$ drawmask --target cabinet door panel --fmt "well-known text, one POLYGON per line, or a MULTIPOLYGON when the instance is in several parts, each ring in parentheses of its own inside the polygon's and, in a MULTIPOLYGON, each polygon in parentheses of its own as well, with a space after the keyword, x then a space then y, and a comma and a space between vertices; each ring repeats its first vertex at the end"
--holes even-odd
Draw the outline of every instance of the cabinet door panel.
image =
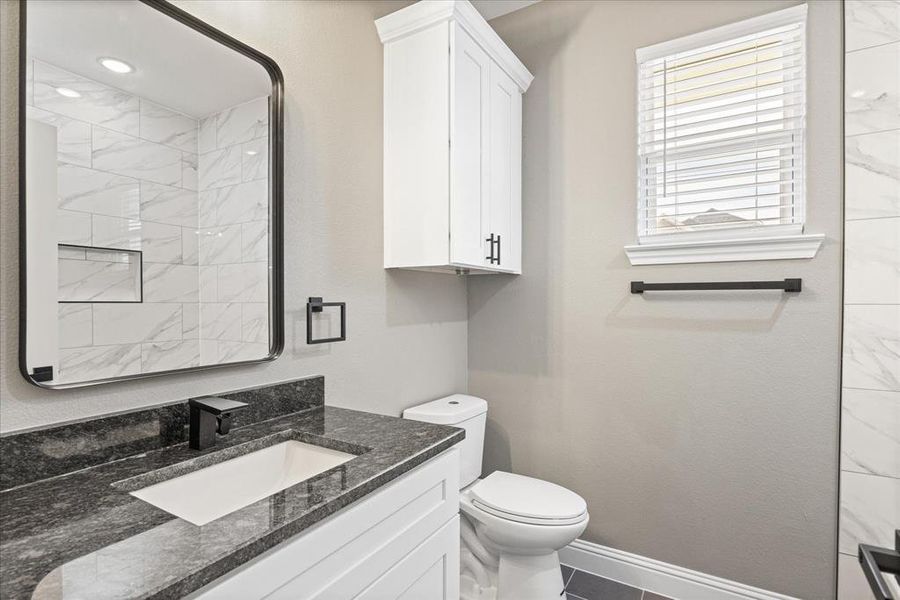
POLYGON ((523 94, 517 90, 513 97, 511 125, 510 182, 510 210, 509 241, 506 253, 503 257, 503 268, 519 274, 522 272, 522 130, 522 108, 523 94))
POLYGON ((441 525, 446 516, 442 508, 447 505, 447 490, 443 482, 439 482, 391 515, 374 524, 370 529, 318 563, 315 568, 294 579, 290 583, 269 596, 267 600, 294 600, 304 597, 314 600, 332 600, 340 598, 354 598, 369 584, 379 578, 410 552, 417 553, 419 544, 441 525))
POLYGON ((487 194, 488 190, 486 177, 489 157, 487 152, 488 136, 488 106, 491 66, 491 58, 457 25, 453 23, 450 37, 451 41, 450 164, 450 262, 479 266, 486 265, 485 222, 488 216, 487 194))
POLYGON ((358 596, 357 600, 457 600, 459 595, 459 549, 460 543, 459 516, 457 515, 358 596))
POLYGON ((520 159, 515 154, 517 130, 517 118, 520 118, 520 106, 521 98, 518 88, 511 78, 496 65, 492 63, 490 87, 490 124, 489 217, 489 226, 490 232, 500 236, 498 247, 500 257, 499 268, 506 270, 511 268, 518 248, 514 247, 513 220, 514 204, 519 201, 515 196, 516 186, 513 178, 519 170, 513 165, 520 159))
POLYGON ((384 267, 398 267, 445 264, 449 258, 447 239, 449 228, 447 206, 450 182, 448 169, 449 153, 447 142, 449 134, 449 36, 447 24, 440 24, 425 29, 412 36, 395 41, 385 46, 384 57, 384 267))

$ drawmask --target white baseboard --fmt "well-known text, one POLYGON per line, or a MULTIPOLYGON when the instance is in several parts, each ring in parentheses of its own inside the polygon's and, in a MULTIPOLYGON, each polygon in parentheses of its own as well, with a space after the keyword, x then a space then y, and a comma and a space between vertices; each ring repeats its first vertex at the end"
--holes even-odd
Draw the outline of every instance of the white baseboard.
POLYGON ((703 573, 579 539, 559 551, 560 562, 577 569, 678 600, 798 600, 791 597, 703 573))

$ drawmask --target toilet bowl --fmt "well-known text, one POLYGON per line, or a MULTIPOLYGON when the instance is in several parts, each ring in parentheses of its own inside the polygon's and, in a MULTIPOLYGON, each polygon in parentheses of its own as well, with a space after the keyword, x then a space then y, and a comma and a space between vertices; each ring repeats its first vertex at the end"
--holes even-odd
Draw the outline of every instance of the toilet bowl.
POLYGON ((558 600, 564 588, 557 551, 575 540, 586 529, 589 519, 585 501, 575 493, 561 486, 535 478, 497 470, 480 480, 487 403, 479 398, 458 394, 408 409, 403 414, 404 418, 456 426, 466 429, 466 438, 461 444, 461 571, 460 599, 465 600, 558 600))
MULTIPOLYGON (((527 600, 559 599, 564 586, 561 575, 557 551, 575 540, 586 528, 589 518, 584 500, 576 494, 560 486, 538 479, 497 471, 464 490, 460 498, 460 510, 473 526, 478 538, 488 551, 497 557, 496 596, 498 600, 522 599, 527 600)), ((485 598, 484 592, 476 597, 485 598)))

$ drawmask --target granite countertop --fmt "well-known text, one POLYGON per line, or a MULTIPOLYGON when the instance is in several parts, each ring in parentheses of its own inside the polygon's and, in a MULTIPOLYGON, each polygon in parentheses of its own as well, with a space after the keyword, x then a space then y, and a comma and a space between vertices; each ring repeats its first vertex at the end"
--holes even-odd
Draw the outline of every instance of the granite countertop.
MULTIPOLYGON (((24 484, 0 492, 0 596, 5 600, 24 598, 49 599, 180 598, 300 532, 462 440, 463 430, 350 410, 320 406, 242 426, 218 440, 218 446, 198 453, 182 442, 24 484), (128 494, 136 482, 149 484, 285 440, 295 439, 361 454, 345 464, 204 525, 195 526, 128 494)), ((27 470, 27 462, 16 466, 27 470)))

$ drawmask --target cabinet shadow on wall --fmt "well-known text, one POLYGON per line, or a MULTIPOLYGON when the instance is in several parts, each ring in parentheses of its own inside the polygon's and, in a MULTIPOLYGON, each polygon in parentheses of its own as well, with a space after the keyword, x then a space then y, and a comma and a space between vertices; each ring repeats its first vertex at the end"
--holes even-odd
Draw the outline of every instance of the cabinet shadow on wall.
MULTIPOLYGON (((456 323, 468 321, 466 290, 467 283, 464 276, 399 269, 385 269, 385 311, 387 326, 394 327, 435 323, 456 323)), ((510 278, 513 276, 495 275, 483 275, 474 277, 510 278)))

